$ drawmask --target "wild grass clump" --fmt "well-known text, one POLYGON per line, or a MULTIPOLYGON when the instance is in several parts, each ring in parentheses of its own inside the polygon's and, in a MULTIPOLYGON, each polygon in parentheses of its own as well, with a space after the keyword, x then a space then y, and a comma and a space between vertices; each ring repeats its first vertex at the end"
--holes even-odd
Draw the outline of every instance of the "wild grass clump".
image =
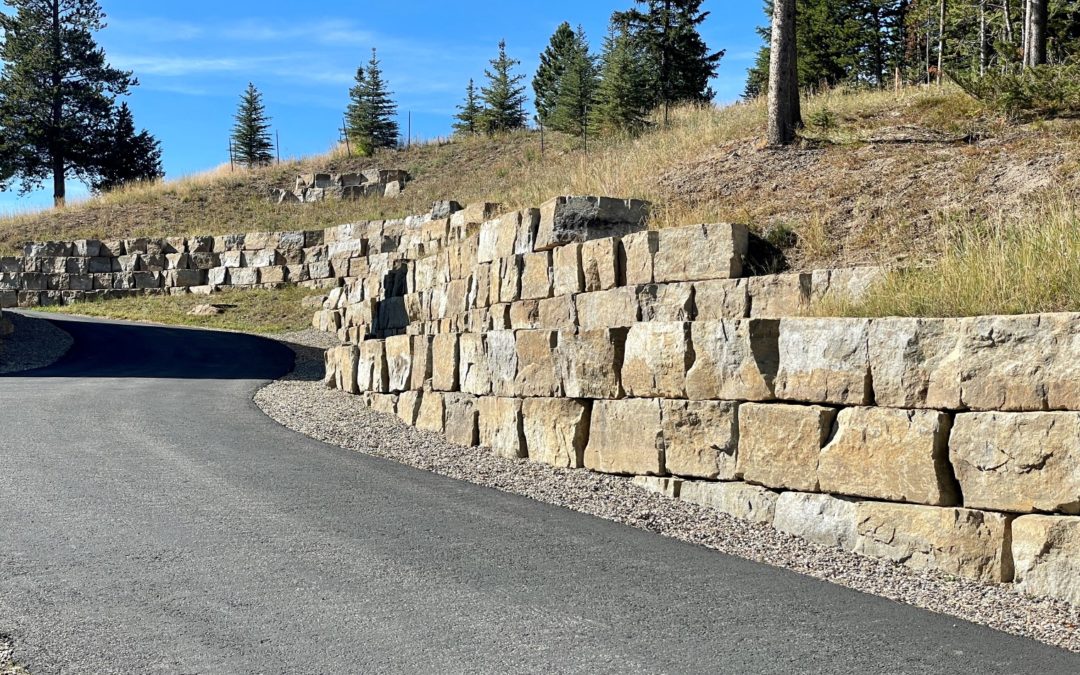
POLYGON ((825 302, 815 310, 815 314, 863 317, 899 316, 908 317, 951 317, 1080 311, 1080 211, 1076 204, 1063 197, 1028 217, 1000 217, 992 221, 955 221, 944 226, 946 239, 941 255, 926 266, 891 272, 859 301, 835 300, 825 302))

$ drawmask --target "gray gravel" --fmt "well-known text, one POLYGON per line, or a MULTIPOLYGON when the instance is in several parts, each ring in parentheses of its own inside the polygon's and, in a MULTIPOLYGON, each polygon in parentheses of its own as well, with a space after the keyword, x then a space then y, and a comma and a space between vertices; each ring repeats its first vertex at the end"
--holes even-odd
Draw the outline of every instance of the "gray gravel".
POLYGON ((14 650, 14 644, 12 640, 6 636, 0 635, 0 675, 28 675, 29 671, 16 664, 13 656, 14 650))
POLYGON ((437 435, 420 431, 391 416, 375 413, 363 405, 360 398, 322 386, 322 349, 337 343, 329 336, 311 330, 278 337, 297 351, 297 368, 291 375, 260 390, 253 400, 268 416, 287 427, 321 441, 468 482, 493 488, 633 526, 753 561, 784 568, 830 582, 1053 645, 1080 653, 1080 608, 1061 601, 1026 597, 1006 586, 986 585, 934 572, 917 572, 893 563, 809 543, 764 526, 741 521, 711 509, 663 497, 634 486, 625 478, 500 458, 483 449, 454 446, 437 435))
POLYGON ((45 367, 54 363, 64 356, 73 344, 71 336, 48 321, 43 319, 7 311, 3 314, 14 326, 14 333, 0 340, 0 374, 19 372, 45 367))

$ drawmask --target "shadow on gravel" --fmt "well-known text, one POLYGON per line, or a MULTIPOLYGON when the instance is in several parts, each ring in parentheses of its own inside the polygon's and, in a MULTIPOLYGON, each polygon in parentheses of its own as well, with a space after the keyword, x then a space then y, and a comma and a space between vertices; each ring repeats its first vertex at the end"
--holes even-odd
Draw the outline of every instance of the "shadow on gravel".
POLYGON ((51 366, 1 377, 38 378, 131 378, 228 380, 237 379, 270 380, 279 378, 294 369, 294 352, 282 343, 269 339, 244 334, 184 328, 176 328, 70 318, 47 317, 49 321, 72 336, 74 344, 64 357, 51 366))
POLYGON ((325 373, 325 349, 309 346, 285 340, 281 343, 287 345, 295 354, 295 365, 294 370, 280 379, 288 381, 297 381, 310 382, 323 380, 325 373))

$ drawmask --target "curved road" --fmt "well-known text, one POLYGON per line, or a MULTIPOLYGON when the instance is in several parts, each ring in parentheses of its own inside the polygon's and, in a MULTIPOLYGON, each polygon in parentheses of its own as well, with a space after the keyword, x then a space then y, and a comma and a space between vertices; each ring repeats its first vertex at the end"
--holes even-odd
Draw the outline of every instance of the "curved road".
POLYGON ((0 632, 15 637, 18 657, 35 673, 159 673, 548 672, 701 672, 1076 673, 1080 657, 1043 645, 594 518, 331 447, 290 432, 265 417, 250 400, 260 384, 291 369, 292 353, 274 342, 241 335, 82 320, 55 320, 76 339, 73 351, 53 367, 0 381, 0 632))

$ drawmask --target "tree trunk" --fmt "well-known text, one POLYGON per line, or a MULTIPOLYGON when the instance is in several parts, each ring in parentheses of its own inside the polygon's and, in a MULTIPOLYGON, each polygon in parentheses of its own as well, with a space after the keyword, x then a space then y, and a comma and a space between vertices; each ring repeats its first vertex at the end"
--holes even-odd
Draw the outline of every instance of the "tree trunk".
POLYGON ((940 0, 939 23, 938 46, 937 77, 937 83, 940 87, 942 83, 944 62, 945 38, 945 22, 947 5, 946 0, 940 0))
POLYGON ((1047 0, 1029 0, 1028 22, 1025 58, 1025 66, 1029 67, 1046 64, 1047 60, 1047 36, 1048 4, 1047 0))
POLYGON ((1005 38, 1010 45, 1014 45, 1014 41, 1013 26, 1011 16, 1011 7, 1010 0, 1003 0, 1002 8, 1004 24, 1005 38))
POLYGON ((987 36, 986 13, 986 0, 980 0, 979 13, 979 64, 980 76, 985 76, 988 63, 987 36))
POLYGON ((63 114, 63 100, 62 96, 63 74, 61 69, 63 56, 61 40, 60 0, 52 0, 51 7, 52 55, 53 59, 51 77, 52 92, 51 129, 49 147, 54 189, 54 205, 59 207, 66 203, 66 188, 65 184, 66 162, 62 136, 63 114))
POLYGON ((1028 65, 1028 61, 1030 49, 1030 35, 1032 0, 1024 0, 1024 9, 1022 27, 1022 62, 1025 67, 1028 65))
POLYGON ((768 100, 768 143, 772 146, 788 145, 794 141, 796 129, 802 125, 798 90, 795 12, 795 0, 775 0, 772 24, 769 95, 768 100))

